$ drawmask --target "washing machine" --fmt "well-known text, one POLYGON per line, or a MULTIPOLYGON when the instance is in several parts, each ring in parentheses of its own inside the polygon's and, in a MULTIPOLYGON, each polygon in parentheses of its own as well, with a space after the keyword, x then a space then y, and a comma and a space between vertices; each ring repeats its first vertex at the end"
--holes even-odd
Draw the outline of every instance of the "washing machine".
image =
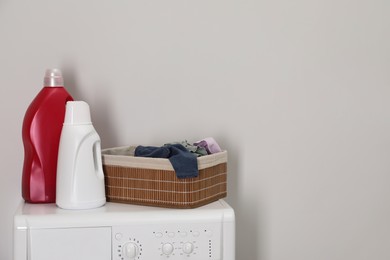
POLYGON ((108 202, 103 207, 87 210, 66 210, 58 208, 55 204, 30 204, 22 202, 14 217, 14 260, 185 260, 235 260, 235 219, 234 210, 222 199, 204 206, 193 209, 175 209, 141 206, 108 202))

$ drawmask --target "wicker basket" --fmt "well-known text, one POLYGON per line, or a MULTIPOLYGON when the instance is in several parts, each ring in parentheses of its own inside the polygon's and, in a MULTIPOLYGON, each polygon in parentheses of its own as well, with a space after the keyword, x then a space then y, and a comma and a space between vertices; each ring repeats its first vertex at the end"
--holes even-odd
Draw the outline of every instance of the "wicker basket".
POLYGON ((198 157, 198 165, 199 173, 198 177, 181 179, 177 178, 173 167, 168 159, 136 157, 123 154, 124 147, 107 149, 102 150, 103 168, 105 175, 106 196, 108 201, 153 206, 173 208, 193 208, 201 206, 227 196, 227 151, 205 156, 198 157))

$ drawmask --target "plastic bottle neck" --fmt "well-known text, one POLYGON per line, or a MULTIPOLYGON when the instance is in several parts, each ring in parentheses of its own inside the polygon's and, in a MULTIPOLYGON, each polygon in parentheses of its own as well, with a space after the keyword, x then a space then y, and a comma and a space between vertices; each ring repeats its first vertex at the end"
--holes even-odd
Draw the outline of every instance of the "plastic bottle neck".
POLYGON ((63 87, 64 85, 64 83, 61 71, 57 69, 48 69, 45 74, 44 81, 44 87, 63 87))

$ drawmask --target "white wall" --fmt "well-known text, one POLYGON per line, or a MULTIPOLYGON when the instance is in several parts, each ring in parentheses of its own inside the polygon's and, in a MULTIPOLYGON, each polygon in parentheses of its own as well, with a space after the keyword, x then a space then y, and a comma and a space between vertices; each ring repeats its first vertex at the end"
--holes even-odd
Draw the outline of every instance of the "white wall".
POLYGON ((76 99, 87 101, 91 107, 94 124, 102 139, 104 147, 132 144, 161 144, 168 141, 187 139, 191 141, 212 135, 229 153, 229 201, 237 212, 237 259, 242 260, 343 260, 390 259, 390 111, 390 2, 383 0, 362 1, 358 0, 281 0, 277 1, 259 0, 136 1, 128 0, 104 1, 42 1, 0 0, 0 46, 1 140, 0 207, 0 259, 12 259, 12 216, 20 199, 20 183, 23 155, 21 126, 25 110, 40 89, 44 70, 49 67, 60 67, 65 74, 66 86, 76 99))

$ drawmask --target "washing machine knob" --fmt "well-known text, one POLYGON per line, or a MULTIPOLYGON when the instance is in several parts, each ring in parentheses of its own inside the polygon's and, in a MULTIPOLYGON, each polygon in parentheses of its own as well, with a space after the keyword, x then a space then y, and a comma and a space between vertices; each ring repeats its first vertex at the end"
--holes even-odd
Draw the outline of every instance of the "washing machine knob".
POLYGON ((162 245, 162 253, 166 255, 170 255, 173 252, 174 248, 172 244, 170 243, 166 243, 162 245))
POLYGON ((182 249, 185 254, 190 254, 192 253, 194 249, 194 245, 190 242, 187 242, 183 244, 182 249))
POLYGON ((133 243, 134 242, 129 242, 124 245, 122 251, 124 259, 129 260, 135 259, 138 255, 139 251, 137 244, 133 243))

